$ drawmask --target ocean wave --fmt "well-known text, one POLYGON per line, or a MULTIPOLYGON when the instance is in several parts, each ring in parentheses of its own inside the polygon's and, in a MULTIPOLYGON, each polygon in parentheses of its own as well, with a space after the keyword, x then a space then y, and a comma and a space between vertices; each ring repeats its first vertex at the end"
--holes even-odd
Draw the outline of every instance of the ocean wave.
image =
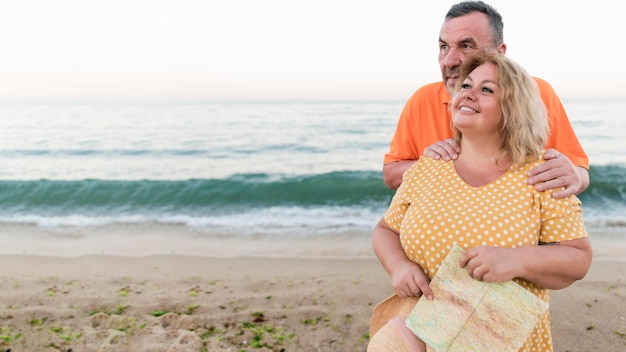
POLYGON ((591 165, 589 170, 590 184, 588 188, 582 193, 579 196, 585 207, 590 208, 596 208, 597 210, 604 211, 618 210, 622 212, 626 211, 626 166, 614 165, 597 166, 591 165))
MULTIPOLYGON (((95 179, 62 181, 57 180, 0 181, 0 210, 17 209, 58 209, 62 212, 84 208, 102 210, 119 208, 125 210, 157 208, 187 208, 216 209, 249 207, 292 206, 319 206, 328 205, 353 206, 388 203, 394 193, 384 186, 381 173, 374 171, 343 171, 307 175, 237 174, 221 179, 155 180, 99 180, 95 179)), ((606 166, 591 166, 590 171, 590 186, 579 196, 584 204, 595 207, 610 204, 626 206, 626 167, 610 165, 606 166)))
POLYGON ((120 181, 114 180, 74 180, 70 181, 48 180, 24 181, 0 181, 0 212, 46 212, 52 214, 64 214, 72 212, 90 213, 95 212, 117 213, 140 212, 158 209, 163 210, 190 212, 278 206, 295 206, 346 205, 355 206, 389 201, 393 193, 384 186, 380 172, 360 171, 349 171, 312 175, 289 176, 262 174, 239 174, 223 179, 196 179, 171 181, 147 180, 120 181))
MULTIPOLYGON (((163 181, 159 180, 99 180, 95 179, 60 181, 56 180, 0 181, 0 216, 29 216, 64 217, 77 215, 91 217, 141 216, 153 219, 165 216, 179 216, 202 217, 244 213, 254 209, 281 208, 306 208, 341 207, 368 209, 385 209, 394 193, 383 184, 381 171, 344 171, 308 175, 237 174, 223 179, 198 179, 163 181)), ((611 165, 607 166, 591 166, 590 171, 591 185, 580 195, 586 215, 596 219, 608 219, 606 223, 622 224, 626 210, 626 169, 620 166, 611 165)))
MULTIPOLYGON (((384 186, 381 173, 373 171, 344 171, 306 175, 238 174, 222 179, 198 179, 163 181, 157 180, 130 180, 126 181, 89 179, 65 181, 51 180, 19 181, 0 181, 0 222, 30 224, 44 227, 67 226, 101 226, 112 224, 156 223, 199 228, 229 229, 243 233, 292 231, 296 229, 311 229, 311 231, 369 229, 384 212, 394 193, 384 186)), ((614 166, 592 166, 590 170, 591 185, 580 195, 587 224, 592 227, 625 228, 626 221, 626 168, 614 166)))

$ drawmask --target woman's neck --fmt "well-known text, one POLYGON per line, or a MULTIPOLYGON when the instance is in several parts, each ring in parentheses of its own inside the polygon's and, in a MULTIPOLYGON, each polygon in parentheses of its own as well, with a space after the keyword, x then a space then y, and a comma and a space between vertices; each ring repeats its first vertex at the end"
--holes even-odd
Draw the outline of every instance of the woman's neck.
POLYGON ((505 152, 500 149, 497 143, 473 142, 466 140, 461 140, 461 152, 458 157, 454 162, 456 170, 460 177, 468 184, 474 187, 478 187, 490 183, 504 174, 510 167, 512 163, 510 156, 505 152))

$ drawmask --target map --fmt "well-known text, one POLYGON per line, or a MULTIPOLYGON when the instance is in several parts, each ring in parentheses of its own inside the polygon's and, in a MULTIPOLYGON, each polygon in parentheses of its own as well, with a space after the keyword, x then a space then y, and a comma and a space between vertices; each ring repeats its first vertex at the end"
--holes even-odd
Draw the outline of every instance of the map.
POLYGON ((469 351, 492 352, 518 351, 529 336, 537 322, 548 309, 548 304, 513 281, 498 283, 488 283, 472 279, 465 269, 458 266, 463 250, 455 245, 446 257, 430 285, 435 297, 432 301, 420 299, 406 320, 406 326, 431 348, 437 352, 465 352, 469 351))

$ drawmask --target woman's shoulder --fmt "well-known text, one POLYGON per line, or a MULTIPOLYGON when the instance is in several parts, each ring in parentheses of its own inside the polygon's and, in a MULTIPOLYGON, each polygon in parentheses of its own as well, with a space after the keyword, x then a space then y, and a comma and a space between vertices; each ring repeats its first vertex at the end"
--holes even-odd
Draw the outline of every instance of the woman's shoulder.
POLYGON ((408 169, 407 169, 403 178, 414 177, 421 178, 428 174, 434 173, 439 174, 448 171, 453 170, 453 161, 446 161, 442 159, 434 159, 430 157, 426 156, 422 156, 408 169))
POLYGON ((446 161, 442 159, 435 159, 428 156, 422 156, 413 166, 413 167, 425 169, 426 168, 437 168, 444 167, 448 165, 452 164, 452 161, 446 161))
POLYGON ((519 171, 525 173, 531 169, 537 166, 546 162, 544 158, 545 150, 542 150, 539 157, 533 160, 529 160, 526 164, 522 165, 519 169, 519 171))

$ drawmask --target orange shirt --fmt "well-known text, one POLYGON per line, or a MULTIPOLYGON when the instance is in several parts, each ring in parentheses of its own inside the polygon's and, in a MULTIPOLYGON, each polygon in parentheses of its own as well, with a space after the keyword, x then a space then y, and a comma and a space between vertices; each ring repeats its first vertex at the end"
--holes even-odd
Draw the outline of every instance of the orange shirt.
MULTIPOLYGON (((424 149, 436 142, 453 137, 454 133, 451 127, 452 116, 448 109, 450 97, 442 81, 426 85, 417 90, 406 103, 398 122, 397 128, 390 145, 389 153, 384 156, 384 164, 404 160, 417 160, 423 153, 424 149)), ((553 148, 567 156, 574 165, 589 168, 589 160, 574 132, 563 106, 553 89, 545 80, 534 78, 538 85, 541 96, 547 108, 549 116, 550 134, 546 148, 553 148)))

